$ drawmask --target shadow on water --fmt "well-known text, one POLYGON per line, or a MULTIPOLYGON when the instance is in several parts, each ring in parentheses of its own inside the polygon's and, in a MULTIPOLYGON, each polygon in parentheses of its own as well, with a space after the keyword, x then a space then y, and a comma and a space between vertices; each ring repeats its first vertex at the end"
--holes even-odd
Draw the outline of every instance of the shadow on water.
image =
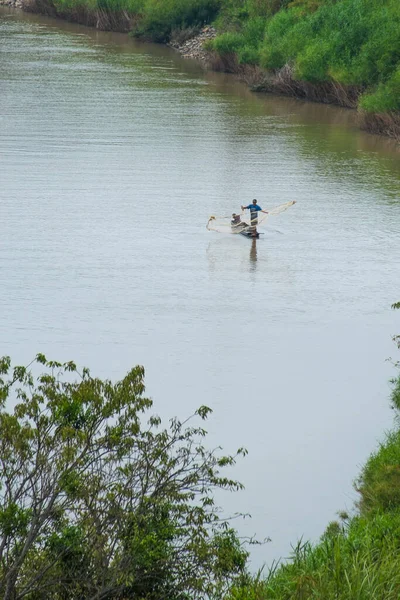
POLYGON ((276 257, 278 267, 268 264, 267 257, 267 234, 263 236, 262 240, 253 239, 251 240, 245 239, 241 236, 229 236, 218 233, 208 245, 206 249, 206 254, 208 266, 208 271, 212 278, 220 279, 220 277, 229 279, 231 274, 241 279, 253 274, 259 269, 265 274, 269 272, 273 278, 275 270, 280 270, 280 275, 288 272, 289 264, 284 261, 282 263, 282 257, 276 257))
POLYGON ((257 266, 257 241, 258 240, 255 239, 251 240, 250 255, 249 254, 250 262, 250 271, 255 271, 257 266))

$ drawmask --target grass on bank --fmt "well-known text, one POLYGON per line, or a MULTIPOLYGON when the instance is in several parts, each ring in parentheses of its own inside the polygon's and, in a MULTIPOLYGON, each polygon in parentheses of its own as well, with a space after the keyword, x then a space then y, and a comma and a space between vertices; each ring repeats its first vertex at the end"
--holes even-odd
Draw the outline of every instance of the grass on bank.
POLYGON ((123 15, 124 19, 120 30, 130 30, 133 35, 150 41, 162 43, 168 42, 173 31, 199 27, 214 20, 221 7, 222 0, 33 0, 41 10, 43 4, 49 5, 58 15, 78 21, 96 25, 102 29, 118 29, 118 16, 123 15))
POLYGON ((138 15, 137 21, 133 29, 133 35, 146 38, 156 42, 165 42, 169 40, 172 32, 176 30, 189 28, 198 27, 210 22, 215 18, 219 11, 221 6, 221 0, 131 0, 136 3, 134 13, 138 15))
POLYGON ((289 65, 295 79, 316 84, 335 82, 343 86, 358 86, 363 93, 360 100, 360 107, 369 112, 387 112, 400 110, 400 2, 394 0, 298 0, 291 2, 260 2, 248 0, 239 11, 239 1, 230 11, 222 10, 225 19, 220 18, 230 29, 215 40, 213 48, 222 55, 236 53, 239 63, 256 64, 268 70, 276 71, 289 65))
POLYGON ((400 513, 399 488, 392 476, 394 469, 398 472, 400 465, 400 433, 390 436, 380 450, 368 462, 363 472, 362 505, 360 514, 341 523, 335 522, 330 524, 318 544, 300 543, 294 549, 288 563, 273 567, 264 578, 259 577, 231 590, 229 600, 396 600, 400 597, 400 513), (387 456, 392 463, 391 467, 386 461, 387 456), (385 510, 382 505, 391 507, 385 510), (363 502, 367 496, 368 503, 363 502))

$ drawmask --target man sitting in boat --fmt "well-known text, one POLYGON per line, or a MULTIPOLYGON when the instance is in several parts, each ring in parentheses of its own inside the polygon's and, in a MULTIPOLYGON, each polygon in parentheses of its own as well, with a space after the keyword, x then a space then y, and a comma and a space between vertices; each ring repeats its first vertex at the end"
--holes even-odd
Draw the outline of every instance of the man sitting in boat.
POLYGON ((257 204, 257 200, 253 199, 252 203, 247 206, 242 206, 241 209, 243 210, 250 209, 250 225, 249 232, 252 236, 257 237, 257 229, 256 227, 258 223, 258 211, 266 213, 269 211, 263 211, 261 207, 257 204))
POLYGON ((231 223, 232 229, 234 229, 240 231, 246 228, 247 224, 246 223, 241 221, 241 216, 236 214, 237 213, 233 213, 232 216, 231 223))

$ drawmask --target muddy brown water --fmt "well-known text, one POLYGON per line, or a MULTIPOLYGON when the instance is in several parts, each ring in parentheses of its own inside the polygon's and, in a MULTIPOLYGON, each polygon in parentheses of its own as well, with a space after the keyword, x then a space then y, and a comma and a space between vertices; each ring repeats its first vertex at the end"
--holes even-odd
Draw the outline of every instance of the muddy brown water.
POLYGON ((400 299, 400 174, 398 149, 392 141, 358 131, 352 111, 254 94, 231 76, 204 72, 197 64, 184 60, 167 47, 138 44, 124 35, 105 33, 8 9, 0 9, 0 352, 24 364, 40 351, 57 360, 73 359, 103 377, 119 378, 137 362, 146 367, 147 388, 161 417, 186 416, 204 403, 215 411, 208 424, 211 445, 221 444, 228 452, 245 445, 250 453, 233 472, 246 485, 246 492, 219 497, 227 512, 250 512, 253 518, 237 524, 243 534, 272 537, 272 543, 252 551, 253 567, 290 553, 290 545, 302 536, 315 541, 339 509, 351 509, 354 498, 351 482, 391 421, 388 380, 395 372, 385 358, 397 355, 390 336, 400 331, 400 318, 389 306, 400 299), (208 232, 205 227, 210 214, 228 215, 255 197, 265 209, 295 198, 297 205, 268 223, 263 236, 255 243, 241 237, 208 232))

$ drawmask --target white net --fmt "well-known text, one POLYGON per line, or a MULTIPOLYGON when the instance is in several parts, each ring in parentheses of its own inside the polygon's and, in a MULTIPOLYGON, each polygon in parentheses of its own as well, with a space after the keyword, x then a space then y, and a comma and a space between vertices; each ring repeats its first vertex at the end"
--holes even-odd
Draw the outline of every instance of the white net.
POLYGON ((234 214, 225 217, 211 216, 206 226, 208 230, 215 231, 222 233, 231 233, 235 234, 250 231, 256 227, 265 223, 269 217, 278 215, 286 210, 291 206, 295 204, 295 201, 291 201, 270 209, 266 209, 261 211, 257 211, 255 218, 251 216, 249 210, 243 211, 239 214, 232 213, 234 214))

